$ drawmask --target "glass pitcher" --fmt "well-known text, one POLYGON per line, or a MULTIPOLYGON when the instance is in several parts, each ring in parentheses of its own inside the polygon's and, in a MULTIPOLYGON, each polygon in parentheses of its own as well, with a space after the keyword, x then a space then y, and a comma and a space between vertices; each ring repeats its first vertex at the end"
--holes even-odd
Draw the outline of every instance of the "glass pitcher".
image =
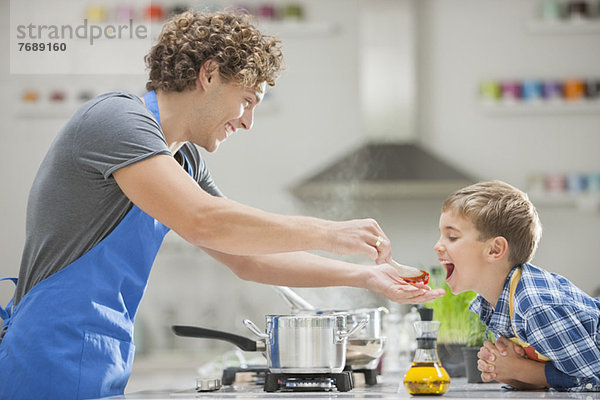
POLYGON ((409 394, 414 395, 443 395, 448 389, 450 385, 450 378, 447 372, 443 367, 439 359, 436 347, 437 337, 440 321, 418 321, 414 323, 417 336, 417 348, 415 354, 414 360, 411 367, 404 377, 404 385, 409 394))

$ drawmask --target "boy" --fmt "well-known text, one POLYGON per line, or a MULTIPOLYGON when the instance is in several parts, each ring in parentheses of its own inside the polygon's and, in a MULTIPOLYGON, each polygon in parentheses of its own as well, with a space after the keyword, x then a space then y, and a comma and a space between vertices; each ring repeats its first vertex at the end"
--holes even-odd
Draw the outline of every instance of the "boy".
POLYGON ((484 381, 496 380, 522 390, 552 388, 561 391, 600 391, 600 334, 599 330, 600 312, 600 298, 593 299, 563 277, 529 264, 536 250, 541 234, 541 226, 536 210, 525 193, 504 182, 494 181, 471 185, 452 194, 443 203, 439 225, 441 236, 434 248, 447 274, 446 281, 454 294, 473 289, 479 295, 471 305, 470 311, 480 314, 481 319, 498 339, 496 343, 486 342, 479 353, 478 367, 484 381))

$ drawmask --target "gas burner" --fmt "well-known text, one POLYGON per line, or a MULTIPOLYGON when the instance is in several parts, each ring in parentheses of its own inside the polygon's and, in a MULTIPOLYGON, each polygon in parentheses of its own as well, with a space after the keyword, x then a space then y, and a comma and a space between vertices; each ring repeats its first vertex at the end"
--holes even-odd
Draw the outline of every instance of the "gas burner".
POLYGON ((347 392, 353 388, 352 373, 349 371, 343 371, 340 373, 278 373, 266 372, 265 379, 264 390, 267 392, 274 392, 278 390, 283 391, 332 391, 334 387, 340 392, 347 392))

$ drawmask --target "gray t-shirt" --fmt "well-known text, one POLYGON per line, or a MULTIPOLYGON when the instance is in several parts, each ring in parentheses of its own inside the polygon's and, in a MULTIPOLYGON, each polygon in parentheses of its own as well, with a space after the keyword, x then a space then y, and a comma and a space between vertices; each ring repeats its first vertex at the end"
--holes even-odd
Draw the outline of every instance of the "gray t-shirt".
MULTIPOLYGON (((159 154, 171 154, 159 125, 151 113, 137 96, 122 92, 114 92, 101 95, 81 106, 58 134, 41 164, 30 192, 27 208, 26 238, 15 296, 15 305, 35 285, 73 262, 105 238, 120 222, 133 205, 119 187, 112 175, 118 169, 159 154)), ((187 142, 175 156, 186 170, 191 167, 193 177, 206 192, 222 197, 195 145, 187 142)))

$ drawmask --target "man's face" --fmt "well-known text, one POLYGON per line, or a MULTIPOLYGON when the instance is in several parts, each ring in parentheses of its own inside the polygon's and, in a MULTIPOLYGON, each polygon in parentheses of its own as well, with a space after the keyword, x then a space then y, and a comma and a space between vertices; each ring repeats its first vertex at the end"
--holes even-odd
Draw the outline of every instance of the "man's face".
POLYGON ((214 74, 200 101, 196 105, 191 118, 192 123, 189 127, 191 135, 191 141, 211 152, 217 151, 219 145, 239 129, 251 130, 254 120, 254 108, 262 101, 266 85, 264 83, 257 88, 247 88, 222 80, 218 74, 214 74))
POLYGON ((479 288, 482 281, 484 271, 487 242, 479 240, 479 233, 472 222, 452 211, 441 213, 439 225, 440 237, 434 248, 440 262, 446 270, 446 281, 455 295, 468 290, 473 290, 479 293, 479 288))

